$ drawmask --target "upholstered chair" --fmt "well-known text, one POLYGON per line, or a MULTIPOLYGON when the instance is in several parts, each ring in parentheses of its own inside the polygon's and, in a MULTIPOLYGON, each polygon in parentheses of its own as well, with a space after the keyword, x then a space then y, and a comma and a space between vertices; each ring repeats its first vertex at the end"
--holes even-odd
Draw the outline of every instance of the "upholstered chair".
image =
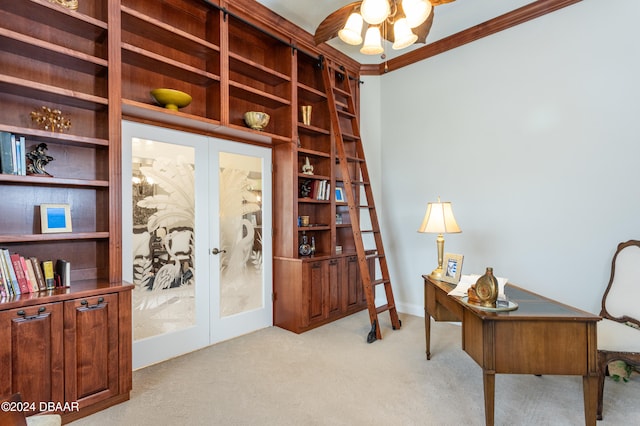
POLYGON ((640 240, 631 240, 619 244, 613 257, 609 282, 602 299, 602 305, 600 315, 603 319, 598 324, 597 334, 598 346, 598 368, 599 380, 597 418, 601 421, 603 409, 603 394, 605 377, 608 373, 608 364, 612 361, 621 360, 632 366, 640 366, 640 240))

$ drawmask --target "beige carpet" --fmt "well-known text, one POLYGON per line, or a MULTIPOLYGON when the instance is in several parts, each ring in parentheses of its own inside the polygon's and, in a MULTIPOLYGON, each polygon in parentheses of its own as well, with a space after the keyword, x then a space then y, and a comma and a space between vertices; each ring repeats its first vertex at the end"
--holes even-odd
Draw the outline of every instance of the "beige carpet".
MULTIPOLYGON (((275 326, 134 372, 131 400, 75 422, 74 426, 95 425, 484 425, 482 371, 460 347, 460 326, 436 322, 432 327, 432 360, 426 361, 424 351, 424 323, 422 318, 402 315, 403 328, 398 331, 391 330, 387 314, 381 317, 384 339, 370 344, 365 343, 368 328, 366 311, 298 336, 275 326)), ((496 381, 495 425, 584 425, 581 378, 568 376, 497 375, 496 381)), ((640 424, 640 379, 636 374, 630 383, 616 383, 608 379, 605 388, 605 413, 599 426, 640 424)))

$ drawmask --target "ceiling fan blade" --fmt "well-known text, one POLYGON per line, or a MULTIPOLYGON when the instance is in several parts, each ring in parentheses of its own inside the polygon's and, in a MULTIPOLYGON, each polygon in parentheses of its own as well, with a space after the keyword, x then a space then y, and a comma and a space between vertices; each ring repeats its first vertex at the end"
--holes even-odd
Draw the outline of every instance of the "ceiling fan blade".
POLYGON ((343 28, 349 16, 361 3, 361 0, 347 5, 333 12, 322 21, 317 28, 314 35, 314 40, 317 46, 318 45, 338 36, 338 32, 343 28))

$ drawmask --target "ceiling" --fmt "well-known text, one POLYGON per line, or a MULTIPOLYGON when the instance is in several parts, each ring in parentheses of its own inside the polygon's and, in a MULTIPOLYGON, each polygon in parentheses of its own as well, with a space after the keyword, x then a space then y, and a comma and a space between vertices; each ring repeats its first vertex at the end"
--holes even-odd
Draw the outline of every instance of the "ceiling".
MULTIPOLYGON (((533 0, 458 0, 435 7, 433 26, 426 40, 428 44, 484 22, 533 2, 533 0)), ((255 0, 313 35, 318 25, 332 12, 354 1, 355 0, 255 0)), ((327 43, 346 54, 362 64, 378 64, 384 61, 380 55, 364 55, 359 53, 360 46, 350 46, 336 38, 327 43)), ((391 59, 423 46, 423 44, 416 44, 400 51, 392 50, 390 43, 386 42, 385 47, 386 59, 391 59)))

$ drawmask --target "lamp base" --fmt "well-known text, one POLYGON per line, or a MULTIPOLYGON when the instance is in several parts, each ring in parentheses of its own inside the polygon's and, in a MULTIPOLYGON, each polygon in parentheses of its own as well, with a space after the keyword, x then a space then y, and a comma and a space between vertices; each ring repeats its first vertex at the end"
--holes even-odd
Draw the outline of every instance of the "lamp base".
POLYGON ((441 267, 437 267, 439 268, 434 269, 429 276, 430 278, 441 281, 444 277, 444 272, 442 268, 441 267))

